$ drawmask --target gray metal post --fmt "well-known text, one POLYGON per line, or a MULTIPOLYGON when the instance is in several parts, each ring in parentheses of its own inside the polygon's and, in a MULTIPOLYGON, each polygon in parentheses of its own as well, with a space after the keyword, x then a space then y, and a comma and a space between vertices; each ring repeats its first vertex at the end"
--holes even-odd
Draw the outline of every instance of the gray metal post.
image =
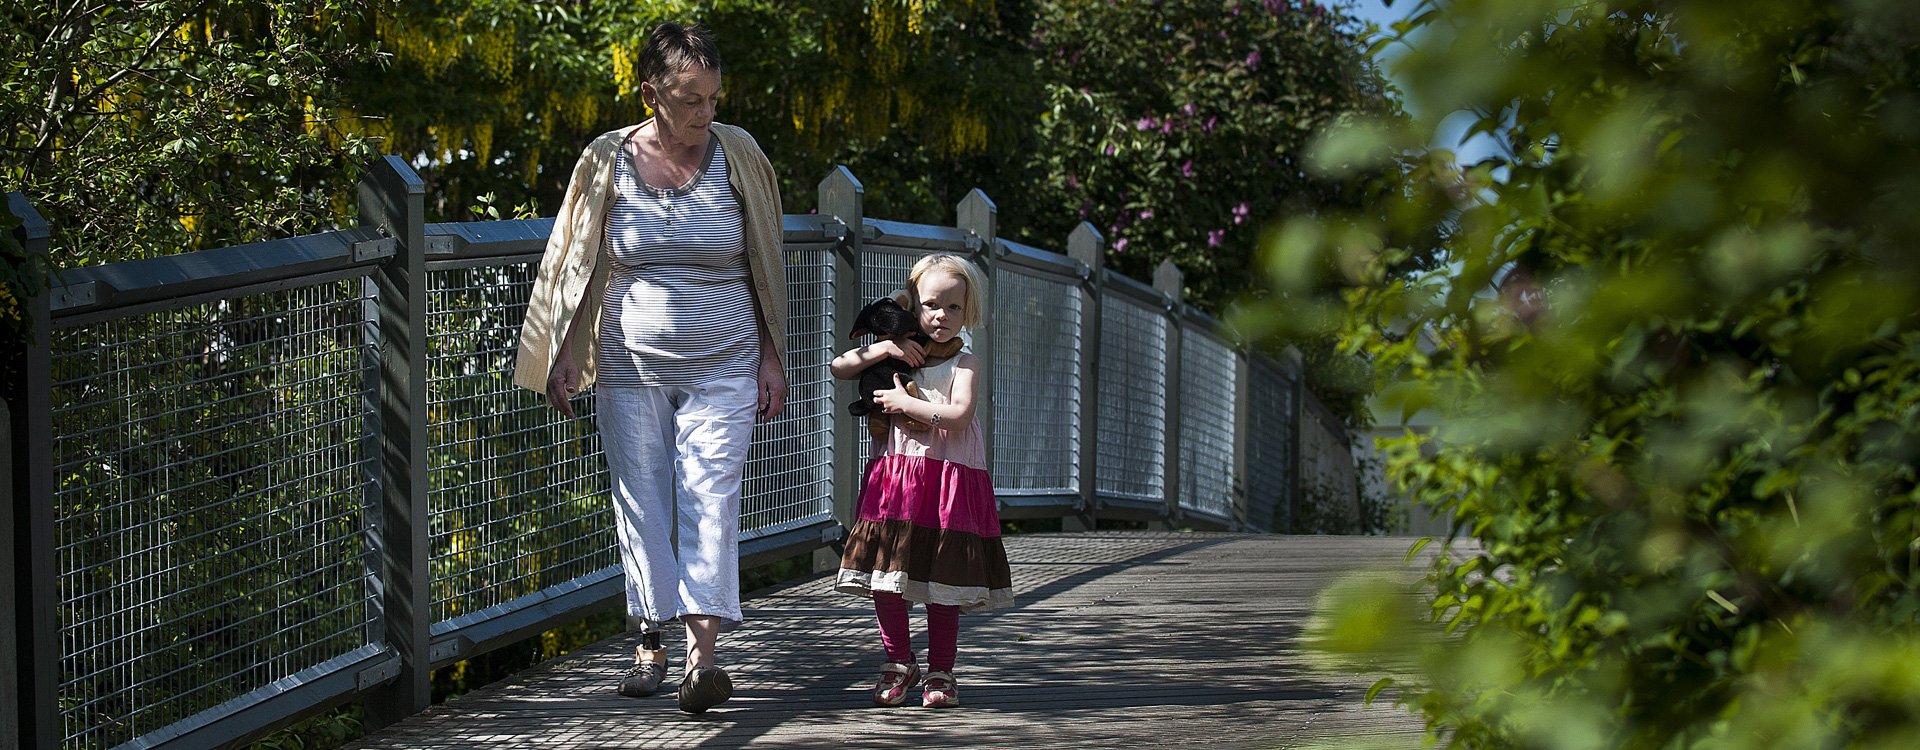
POLYGON ((970 332, 972 353, 979 361, 980 373, 976 379, 974 399, 976 404, 975 418, 983 427, 981 431, 988 467, 994 464, 993 392, 994 384, 993 328, 990 312, 998 300, 993 293, 993 263, 999 244, 997 240, 997 205, 981 190, 975 187, 960 201, 956 209, 956 227, 973 233, 982 243, 975 259, 988 277, 987 311, 979 311, 979 316, 988 323, 970 332))
POLYGON ((427 428, 426 285, 423 181, 403 159, 388 155, 371 167, 359 186, 359 221, 398 241, 397 253, 374 275, 380 304, 382 479, 384 498, 376 542, 380 549, 380 604, 385 637, 402 661, 398 676, 370 693, 365 701, 369 726, 384 726, 426 709, 431 703, 430 605, 427 428))
MULTIPOLYGON (((819 184, 817 191, 819 214, 838 218, 846 227, 847 234, 834 258, 834 340, 839 342, 842 328, 851 324, 863 305, 860 256, 864 248, 864 187, 845 166, 836 166, 819 184)), ((855 521, 862 469, 852 457, 860 455, 860 441, 865 434, 862 421, 844 413, 844 405, 858 398, 857 384, 853 381, 836 379, 831 409, 833 444, 832 476, 834 516, 844 528, 851 529, 855 521)))
POLYGON ((1286 514, 1286 533, 1301 533, 1299 520, 1304 486, 1304 479, 1301 473, 1303 444, 1302 420, 1306 417, 1304 373, 1304 356, 1296 347, 1288 346, 1283 353, 1282 361, 1290 371, 1288 385, 1291 408, 1286 427, 1289 431, 1289 445, 1285 504, 1286 514))
POLYGON ((1091 531, 1097 527, 1098 495, 1096 491, 1098 458, 1099 370, 1105 243, 1104 237, 1092 224, 1083 221, 1069 234, 1067 255, 1088 267, 1089 273, 1080 286, 1082 316, 1080 388, 1079 490, 1080 498, 1075 512, 1063 518, 1063 529, 1071 531, 1091 531))
POLYGON ((1236 339, 1234 350, 1234 367, 1235 379, 1232 453, 1232 490, 1234 494, 1232 514, 1232 530, 1241 531, 1260 528, 1250 522, 1249 463, 1251 392, 1250 384, 1252 351, 1249 342, 1236 339))
MULTIPOLYGON (((24 352, 9 352, 21 370, 5 384, 12 400, 7 420, 10 433, 8 456, 14 467, 8 478, 7 537, 11 548, 12 589, 4 598, 9 610, 6 660, 14 662, 15 674, 5 675, 9 723, 20 748, 40 750, 58 747, 64 738, 59 712, 60 654, 57 613, 54 497, 56 485, 51 441, 44 437, 52 434, 50 351, 51 315, 48 293, 44 290, 22 303, 32 339, 24 344, 24 352)), ((50 234, 48 224, 21 192, 7 194, 8 209, 22 221, 14 236, 29 259, 46 257, 50 234)))
MULTIPOLYGON (((14 571, 0 575, 0 742, 10 746, 20 746, 18 671, 19 654, 15 620, 21 610, 16 609, 14 571)), ((4 398, 0 398, 0 423, 6 426, 0 430, 0 487, 5 489, 5 511, 0 511, 0 539, 6 539, 11 550, 18 551, 19 545, 14 535, 15 525, 12 513, 20 506, 14 484, 14 457, 12 409, 4 398)))
POLYGON ((1182 272, 1170 261, 1163 261, 1154 271, 1154 287, 1169 297, 1167 338, 1166 405, 1163 477, 1167 517, 1171 525, 1177 525, 1181 517, 1179 502, 1181 488, 1180 443, 1180 400, 1182 328, 1178 311, 1183 303, 1184 278, 1182 272))

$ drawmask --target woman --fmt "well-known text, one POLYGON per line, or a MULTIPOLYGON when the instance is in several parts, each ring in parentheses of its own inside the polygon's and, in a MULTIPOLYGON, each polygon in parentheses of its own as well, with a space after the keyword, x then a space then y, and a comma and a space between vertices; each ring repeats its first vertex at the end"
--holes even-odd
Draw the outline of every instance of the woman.
POLYGON ((619 692, 636 697, 656 693, 668 671, 668 658, 658 639, 661 624, 678 618, 687 632, 686 672, 678 691, 681 710, 697 714, 731 697, 731 681, 715 660, 716 636, 740 623, 737 534, 741 484, 754 418, 775 419, 783 409, 787 386, 783 370, 787 302, 781 252, 781 205, 772 165, 745 130, 712 121, 722 85, 716 44, 704 29, 665 22, 653 30, 637 61, 642 100, 655 112, 652 119, 599 136, 580 156, 548 242, 521 332, 516 384, 541 392, 552 406, 571 418, 569 398, 595 383, 598 421, 612 480, 629 615, 642 621, 643 639, 619 692))

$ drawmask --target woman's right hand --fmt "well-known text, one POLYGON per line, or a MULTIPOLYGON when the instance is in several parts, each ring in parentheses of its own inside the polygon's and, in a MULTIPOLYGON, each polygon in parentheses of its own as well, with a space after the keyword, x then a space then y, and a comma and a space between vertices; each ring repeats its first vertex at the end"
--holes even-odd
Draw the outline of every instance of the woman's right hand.
POLYGON ((548 404, 569 418, 575 417, 569 399, 577 393, 583 378, 579 368, 570 357, 564 355, 557 358, 550 372, 545 393, 548 404))
POLYGON ((872 349, 887 356, 901 360, 916 368, 922 365, 926 358, 926 353, 923 345, 915 341, 882 340, 874 343, 872 349))

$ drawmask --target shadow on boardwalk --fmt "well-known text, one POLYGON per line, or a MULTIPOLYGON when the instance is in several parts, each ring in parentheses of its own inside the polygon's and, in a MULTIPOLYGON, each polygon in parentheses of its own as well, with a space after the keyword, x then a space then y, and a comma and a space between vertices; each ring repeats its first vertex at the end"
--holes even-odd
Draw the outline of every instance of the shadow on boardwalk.
MULTIPOLYGON (((1298 638, 1317 591, 1341 571, 1401 563, 1411 539, 1148 532, 1097 532, 1008 537, 1018 603, 1014 609, 963 617, 957 674, 965 706, 948 712, 917 708, 917 690, 906 708, 872 708, 866 694, 881 658, 867 602, 831 591, 824 576, 749 598, 746 625, 722 640, 722 658, 737 686, 733 700, 699 717, 679 713, 671 690, 647 699, 623 699, 612 690, 630 660, 637 636, 616 637, 515 675, 376 733, 352 748, 388 748, 1083 747, 1293 747, 1316 742, 1417 748, 1421 726, 1417 719, 1388 705, 1361 706, 1370 677, 1316 674, 1304 659, 1298 638)), ((677 672, 681 645, 669 638, 677 672)))

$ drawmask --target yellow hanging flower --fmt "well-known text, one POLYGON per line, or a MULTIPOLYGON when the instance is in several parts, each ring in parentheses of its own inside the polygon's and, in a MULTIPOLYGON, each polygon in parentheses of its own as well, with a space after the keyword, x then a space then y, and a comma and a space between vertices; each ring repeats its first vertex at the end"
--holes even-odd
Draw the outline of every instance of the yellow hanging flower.
POLYGON ((633 94, 638 86, 635 55, 631 48, 624 44, 614 41, 609 50, 612 63, 612 76, 617 89, 616 96, 622 98, 633 94))

